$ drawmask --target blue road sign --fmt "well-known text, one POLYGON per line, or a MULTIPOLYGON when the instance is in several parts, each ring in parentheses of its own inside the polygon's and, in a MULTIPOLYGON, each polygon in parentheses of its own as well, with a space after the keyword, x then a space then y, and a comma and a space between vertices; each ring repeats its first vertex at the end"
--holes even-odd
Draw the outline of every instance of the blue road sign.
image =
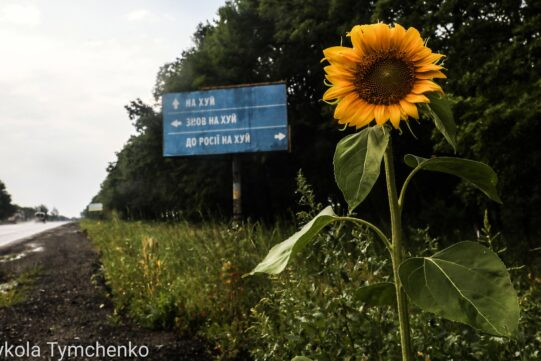
POLYGON ((163 135, 164 141, 163 152, 164 156, 178 156, 277 151, 288 150, 289 142, 287 119, 286 89, 285 84, 273 84, 271 85, 248 86, 201 91, 165 94, 162 98, 163 116, 163 135))

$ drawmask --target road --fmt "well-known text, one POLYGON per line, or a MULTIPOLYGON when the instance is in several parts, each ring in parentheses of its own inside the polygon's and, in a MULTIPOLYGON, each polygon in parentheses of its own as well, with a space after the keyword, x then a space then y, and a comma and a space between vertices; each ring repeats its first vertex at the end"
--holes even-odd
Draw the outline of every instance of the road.
MULTIPOLYGON (((212 353, 208 348, 211 344, 173 330, 146 329, 128 320, 120 318, 112 302, 111 291, 104 277, 98 252, 75 221, 28 239, 13 246, 3 247, 0 252, 0 288, 15 290, 15 296, 2 297, 0 293, 0 360, 60 360, 60 347, 66 351, 62 360, 93 361, 103 360, 130 361, 134 360, 155 361, 173 360, 178 361, 210 361, 212 353), (31 351, 22 351, 19 357, 10 357, 2 354, 8 347, 32 350, 34 346, 40 349, 39 357, 28 357, 31 351), (120 346, 131 349, 130 344, 136 349, 148 348, 148 357, 124 356, 120 346), (105 350, 114 350, 115 358, 97 354, 98 343, 105 350), (54 357, 47 342, 58 342, 54 357), (78 351, 78 346, 91 352, 86 355, 86 351, 78 351), (6 307, 1 301, 9 302, 6 307)), ((15 226, 0 226, 4 233, 15 226)), ((37 228, 35 224, 18 228, 37 228)), ((12 355, 19 351, 12 349, 12 355)))
POLYGON ((0 248, 16 243, 16 242, 24 239, 47 230, 55 228, 70 222, 62 221, 64 222, 49 222, 45 223, 37 222, 28 222, 16 224, 0 225, 0 248))

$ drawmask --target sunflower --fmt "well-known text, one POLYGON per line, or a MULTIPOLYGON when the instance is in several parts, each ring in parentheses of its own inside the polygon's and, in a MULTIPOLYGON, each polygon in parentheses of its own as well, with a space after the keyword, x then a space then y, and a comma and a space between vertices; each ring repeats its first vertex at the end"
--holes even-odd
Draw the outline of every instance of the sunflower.
POLYGON ((446 78, 438 61, 445 55, 434 53, 426 46, 417 30, 412 27, 405 29, 397 23, 394 27, 382 23, 367 25, 355 25, 349 34, 353 47, 334 46, 324 50, 324 59, 331 63, 324 68, 330 87, 323 96, 324 101, 333 101, 337 104, 334 115, 339 123, 361 128, 375 120, 379 126, 390 120, 393 126, 398 129, 401 120, 407 121, 408 117, 419 119, 417 103, 430 103, 429 99, 423 94, 429 92, 443 92, 440 86, 433 82, 433 78, 446 78))

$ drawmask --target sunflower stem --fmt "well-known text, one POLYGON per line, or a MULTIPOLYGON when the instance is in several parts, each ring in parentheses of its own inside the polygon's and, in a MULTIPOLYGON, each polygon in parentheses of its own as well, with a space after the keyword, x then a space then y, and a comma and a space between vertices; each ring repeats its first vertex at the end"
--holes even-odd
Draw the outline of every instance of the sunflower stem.
POLYGON ((402 361, 411 361, 411 352, 410 329, 408 305, 406 295, 400 281, 398 274, 398 268, 402 260, 404 253, 402 242, 403 238, 401 219, 401 211, 398 200, 395 179, 395 174, 392 145, 391 139, 389 139, 388 146, 384 154, 384 159, 386 179, 392 230, 391 244, 392 248, 391 253, 394 281, 396 292, 402 357, 402 361))

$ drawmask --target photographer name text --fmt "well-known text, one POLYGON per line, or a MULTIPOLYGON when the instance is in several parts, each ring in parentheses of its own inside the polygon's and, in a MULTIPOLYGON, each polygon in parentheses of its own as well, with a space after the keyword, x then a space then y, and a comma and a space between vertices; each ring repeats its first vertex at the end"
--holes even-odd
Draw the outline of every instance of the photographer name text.
POLYGON ((110 359, 119 358, 146 358, 149 354, 149 348, 146 346, 135 345, 130 342, 126 345, 105 345, 98 342, 88 345, 63 345, 56 341, 47 342, 42 346, 28 342, 21 344, 0 343, 0 359, 26 359, 30 357, 38 358, 45 354, 44 349, 47 350, 47 356, 51 359, 59 361, 72 360, 79 358, 92 358, 101 359, 106 358, 110 359))

